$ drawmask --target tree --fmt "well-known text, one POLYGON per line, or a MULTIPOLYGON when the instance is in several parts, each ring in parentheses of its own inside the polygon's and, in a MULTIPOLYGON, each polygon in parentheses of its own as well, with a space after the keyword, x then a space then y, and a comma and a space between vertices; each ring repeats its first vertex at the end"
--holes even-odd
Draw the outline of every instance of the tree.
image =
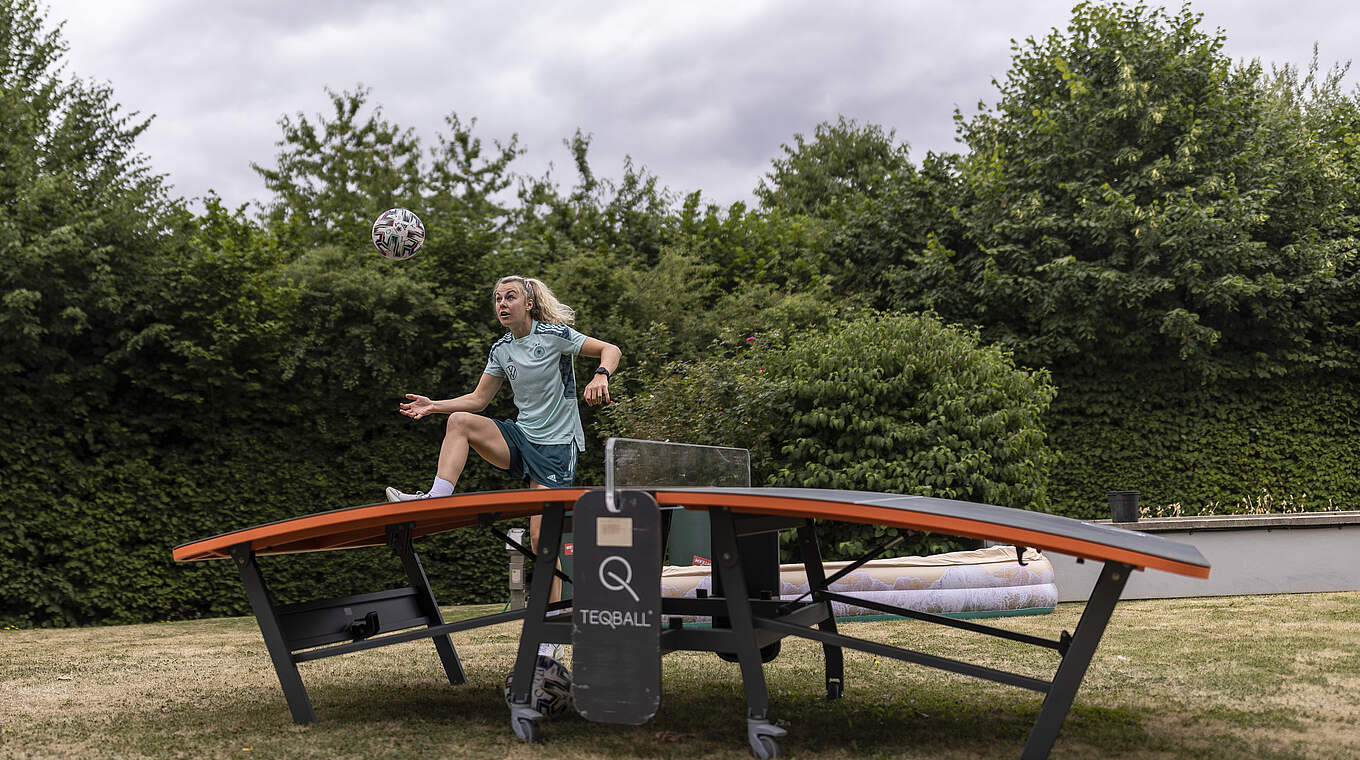
POLYGON ((960 161, 957 205, 964 239, 956 245, 930 244, 913 258, 917 286, 936 291, 936 306, 952 318, 985 325, 986 335, 1013 345, 1024 362, 1068 366, 1105 366, 1174 359, 1204 377, 1280 375, 1293 365, 1337 366, 1336 345, 1322 346, 1312 326, 1329 322, 1337 303, 1338 271, 1355 254, 1345 190, 1335 179, 1344 168, 1338 144, 1300 118, 1302 92, 1286 80, 1269 81, 1257 63, 1234 67, 1223 52, 1224 35, 1201 30, 1201 18, 1187 6, 1176 12, 1117 4, 1077 6, 1067 30, 1019 44, 996 105, 967 120, 956 114, 960 134, 971 150, 960 161))
POLYGON ((93 586, 111 551, 136 551, 149 544, 136 509, 102 524, 90 519, 107 472, 104 455, 146 446, 147 428, 129 423, 126 411, 133 351, 148 322, 144 304, 157 300, 174 230, 185 215, 182 204, 167 197, 161 178, 150 172, 134 144, 149 122, 122 111, 108 89, 63 75, 64 43, 33 1, 0 0, 0 185, 0 387, 0 556, 7 571, 0 576, 0 609, 22 621, 78 622, 71 596, 93 586))
POLYGON ((0 2, 0 119, 6 126, 0 134, 0 326, 7 338, 0 346, 0 378, 4 378, 6 407, 15 408, 50 394, 74 394, 71 402, 79 412, 89 408, 89 397, 109 392, 119 357, 119 343, 127 337, 136 308, 154 289, 165 229, 182 211, 182 205, 167 198, 161 177, 149 173, 144 157, 135 152, 135 142, 149 122, 121 112, 108 88, 62 78, 61 59, 66 49, 58 31, 44 31, 45 20, 33 2, 0 2))
POLYGON ((361 87, 352 92, 327 91, 334 111, 329 118, 318 114, 315 122, 299 112, 294 119, 284 115, 279 122, 283 132, 273 170, 253 163, 252 168, 264 179, 265 185, 276 197, 265 207, 265 219, 287 238, 309 247, 326 243, 349 244, 366 238, 373 219, 385 209, 399 206, 422 208, 421 145, 411 129, 402 129, 384 119, 378 107, 363 115, 370 90, 361 87))
POLYGON ((591 136, 579 130, 563 142, 571 155, 577 181, 565 195, 549 177, 527 178, 521 182, 519 193, 521 207, 516 221, 517 245, 529 253, 532 260, 552 262, 563 260, 578 251, 609 252, 621 264, 647 267, 656 264, 663 248, 674 237, 672 208, 674 197, 645 167, 636 167, 630 157, 625 158, 622 178, 618 181, 597 177, 589 159, 591 136))
MULTIPOLYGON (((950 195, 941 191, 952 181, 952 157, 928 154, 920 170, 909 160, 909 145, 895 141, 895 132, 840 116, 837 122, 818 124, 811 141, 797 133, 793 145, 781 145, 782 157, 772 160, 773 168, 754 191, 761 202, 761 218, 776 220, 781 216, 798 219, 813 244, 793 261, 803 265, 795 268, 807 280, 809 263, 816 274, 825 276, 834 290, 867 300, 872 305, 885 309, 920 308, 928 299, 905 274, 915 253, 937 238, 950 239, 950 195)), ((781 264, 793 257, 786 253, 771 259, 781 264)))
POLYGON ((898 174, 911 171, 907 144, 894 142, 895 132, 874 124, 863 125, 842 115, 835 124, 824 122, 817 125, 810 141, 801 133, 794 135, 794 145, 781 145, 782 156, 771 161, 773 168, 760 182, 754 193, 764 209, 778 208, 787 212, 825 217, 842 204, 857 196, 873 197, 888 186, 898 174))
POLYGON ((465 220, 499 229, 508 225, 511 209, 504 205, 501 195, 515 183, 509 167, 525 151, 519 144, 518 135, 512 135, 508 141, 493 140, 489 156, 482 139, 474 135, 477 119, 473 118, 465 122, 454 112, 445 117, 449 135, 438 134, 439 145, 431 150, 432 163, 426 185, 429 191, 428 206, 446 211, 452 219, 465 220))
POLYGON ((922 287, 914 264, 924 252, 960 245, 959 209, 954 205, 958 197, 957 155, 928 153, 919 170, 909 166, 882 180, 881 188, 871 196, 861 196, 846 204, 837 222, 826 235, 824 258, 837 264, 836 288, 840 291, 862 294, 873 306, 882 309, 936 310, 937 292, 945 283, 932 282, 930 287, 922 287))

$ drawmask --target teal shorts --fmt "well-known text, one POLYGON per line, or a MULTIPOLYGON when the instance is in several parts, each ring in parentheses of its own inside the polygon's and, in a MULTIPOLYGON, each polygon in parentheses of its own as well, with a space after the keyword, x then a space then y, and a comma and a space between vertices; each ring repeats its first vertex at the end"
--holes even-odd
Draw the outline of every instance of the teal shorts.
POLYGON ((555 444, 539 444, 529 441, 522 430, 513 420, 494 420, 507 444, 510 452, 510 466, 506 471, 514 478, 549 487, 570 487, 574 480, 577 461, 577 448, 575 443, 555 444))

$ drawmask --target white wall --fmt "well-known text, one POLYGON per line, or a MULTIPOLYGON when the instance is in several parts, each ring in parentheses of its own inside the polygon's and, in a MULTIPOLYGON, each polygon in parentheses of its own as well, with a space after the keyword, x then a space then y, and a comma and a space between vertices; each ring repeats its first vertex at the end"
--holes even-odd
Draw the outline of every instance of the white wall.
MULTIPOLYGON (((1195 545, 1211 564, 1210 578, 1197 579, 1156 570, 1135 571, 1120 598, 1131 599, 1342 591, 1360 590, 1360 523, 1308 527, 1268 527, 1219 530, 1155 531, 1157 536, 1195 545)), ((1086 601, 1103 565, 1097 562, 1078 563, 1074 557, 1045 551, 1053 566, 1060 601, 1086 601)), ((1125 527, 1140 528, 1138 522, 1125 527)))

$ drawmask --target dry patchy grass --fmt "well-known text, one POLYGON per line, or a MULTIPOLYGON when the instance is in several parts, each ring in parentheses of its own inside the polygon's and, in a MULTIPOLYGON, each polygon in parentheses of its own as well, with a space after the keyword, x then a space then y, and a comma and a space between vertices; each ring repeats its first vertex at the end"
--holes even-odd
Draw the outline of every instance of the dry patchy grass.
MULTIPOLYGON (((745 758, 744 703, 736 667, 704 653, 676 653, 665 657, 663 707, 655 720, 643 727, 596 726, 572 715, 546 725, 546 745, 522 746, 511 735, 500 688, 513 657, 518 624, 502 625, 454 637, 470 681, 458 687, 448 685, 428 640, 301 665, 320 725, 294 727, 253 620, 238 618, 135 626, 1 632, 0 755, 12 758, 82 757, 285 758, 745 758)), ((1053 758, 1352 758, 1360 756, 1360 593, 1126 601, 1118 609, 1054 749, 1053 758)), ((783 653, 767 667, 774 717, 791 730, 782 747, 791 757, 938 759, 1017 756, 1041 702, 1038 694, 847 651, 846 698, 832 704, 823 699, 820 645, 787 639, 783 653)), ((854 635, 1048 678, 1057 662, 1053 653, 912 621, 848 623, 842 629, 854 635)), ((1053 615, 1000 620, 1003 627, 1049 636, 1075 627, 1082 605, 1061 605, 1053 615)), ((483 607, 450 609, 450 619, 496 610, 483 607)))

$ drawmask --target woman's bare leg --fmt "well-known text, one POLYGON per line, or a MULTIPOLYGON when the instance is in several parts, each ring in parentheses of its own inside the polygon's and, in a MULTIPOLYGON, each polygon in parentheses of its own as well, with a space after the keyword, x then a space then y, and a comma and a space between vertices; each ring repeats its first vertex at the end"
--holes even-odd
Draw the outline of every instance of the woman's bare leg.
MULTIPOLYGON (((465 412, 457 412, 450 415, 446 424, 446 432, 441 448, 437 472, 439 477, 456 485, 466 465, 469 449, 474 450, 489 463, 501 469, 509 469, 511 458, 509 448, 498 426, 489 418, 465 412)), ((532 550, 538 553, 541 516, 535 515, 530 517, 530 537, 532 550)), ((548 602, 560 601, 562 592, 561 579, 554 577, 548 602)), ((532 488, 547 487, 531 481, 532 488)), ((560 557, 557 561, 557 569, 561 569, 560 557)))
POLYGON ((469 449, 475 450, 485 460, 497 468, 506 469, 510 466, 510 453, 508 445, 495 422, 487 417, 464 412, 456 412, 448 416, 445 435, 440 452, 437 471, 437 476, 456 485, 466 465, 469 449))

